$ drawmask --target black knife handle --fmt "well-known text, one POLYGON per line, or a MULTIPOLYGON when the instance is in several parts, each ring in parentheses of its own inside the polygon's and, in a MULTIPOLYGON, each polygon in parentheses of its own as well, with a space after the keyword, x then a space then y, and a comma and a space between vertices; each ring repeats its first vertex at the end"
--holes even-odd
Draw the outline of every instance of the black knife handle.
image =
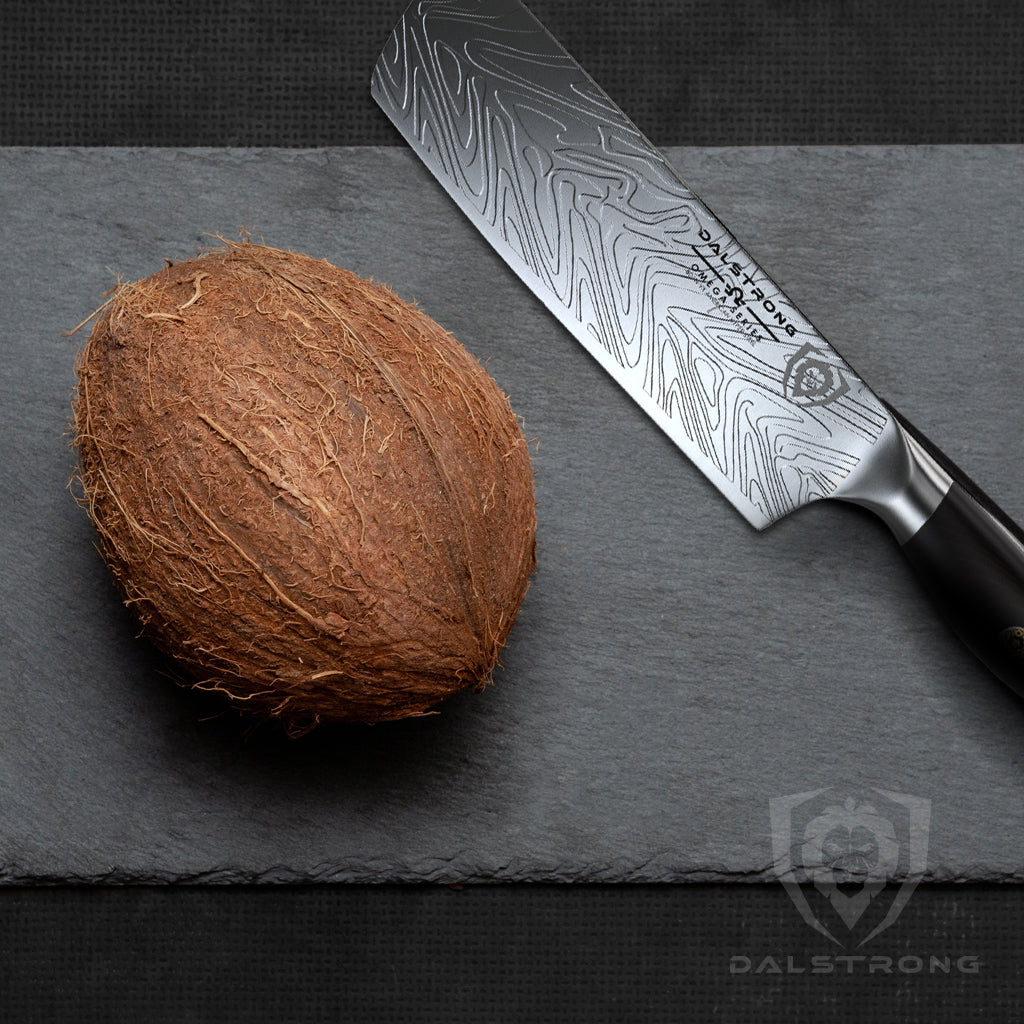
POLYGON ((961 480, 955 478, 949 490, 928 520, 901 546, 911 566, 941 614, 972 652, 1018 694, 1024 695, 1024 541, 1017 526, 961 480))
POLYGON ((1024 531, 927 437, 890 407, 894 423, 859 477, 854 475, 836 496, 870 508, 889 525, 926 593, 960 639, 998 678, 1024 697, 1024 531))
POLYGON ((918 579, 944 618, 970 650, 1013 690, 1024 697, 1024 531, 971 479, 934 444, 896 411, 890 410, 904 429, 953 480, 948 492, 919 530, 901 546, 918 579))

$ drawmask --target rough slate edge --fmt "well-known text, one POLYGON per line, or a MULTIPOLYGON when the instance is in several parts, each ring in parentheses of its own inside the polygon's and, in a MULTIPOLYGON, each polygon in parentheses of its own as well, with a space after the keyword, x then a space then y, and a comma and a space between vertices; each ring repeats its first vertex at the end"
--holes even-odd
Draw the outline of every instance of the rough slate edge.
MULTIPOLYGON (((397 871, 393 862, 391 866, 369 865, 364 862, 322 865, 314 870, 286 864, 283 867, 203 863, 171 874, 114 864, 112 870, 101 873, 88 867, 89 855, 83 855, 81 863, 86 870, 76 870, 75 866, 65 864, 53 871, 25 869, 16 864, 9 865, 8 882, 72 877, 85 881, 152 881, 176 876, 210 881, 248 880, 254 878, 270 881, 316 878, 320 880, 384 880, 398 878, 429 878, 434 880, 463 880, 466 878, 515 879, 524 877, 568 878, 631 879, 641 881, 664 878, 765 877, 765 860, 750 867, 750 830, 764 829, 766 807, 744 806, 741 793, 734 794, 736 804, 726 811, 723 819, 721 807, 714 807, 711 815, 722 832, 739 844, 738 849, 746 849, 738 870, 725 860, 731 854, 727 851, 722 863, 728 866, 668 864, 656 860, 638 865, 609 858, 606 849, 598 866, 591 862, 582 872, 570 870, 567 874, 557 862, 536 861, 524 870, 513 862, 499 865, 497 871, 492 863, 452 869, 451 863, 419 861, 418 867, 399 864, 397 871), (746 840, 739 838, 740 833, 746 834, 746 840)), ((955 351, 943 350, 948 360, 962 360, 963 366, 959 369, 952 363, 937 367, 935 364, 908 372, 912 365, 902 366, 891 358, 894 350, 889 339, 877 335, 859 333, 860 356, 855 361, 869 378, 880 384, 883 381, 905 382, 907 394, 895 393, 891 385, 886 394, 897 401, 911 417, 916 419, 956 456, 969 465, 980 481, 994 491, 998 498, 1014 498, 1014 485, 1019 487, 1021 481, 1000 476, 1008 467, 1020 466, 1020 460, 1005 460, 1005 451, 993 450, 1001 447, 991 441, 1000 436, 1007 438, 1006 448, 1011 447, 1010 435, 1019 446, 1020 432, 1013 429, 1012 414, 1020 416, 1011 380, 1011 395, 999 390, 1008 383, 1003 367, 995 378, 990 370, 978 374, 974 352, 958 347, 955 351), (979 418, 973 429, 965 434, 952 399, 962 396, 972 409, 977 409, 979 418), (940 392, 940 408, 932 405, 927 398, 940 392), (971 388, 977 388, 975 398, 969 398, 971 388), (1000 492, 1000 487, 1005 488, 1005 493, 1000 492)), ((923 786, 929 775, 942 770, 943 763, 947 770, 957 759, 973 762, 979 757, 992 761, 990 767, 997 771, 1012 771, 1017 731, 1014 706, 1000 690, 953 697, 953 705, 946 703, 950 698, 947 695, 929 692, 928 701, 931 702, 933 711, 949 715, 949 749, 928 751, 928 757, 939 760, 926 764, 902 764, 898 750, 873 751, 896 759, 886 762, 887 767, 870 756, 867 763, 859 762, 856 772, 874 772, 877 782, 878 772, 893 771, 893 764, 899 765, 897 771, 904 772, 899 778, 886 778, 889 787, 932 796, 935 786, 934 780, 923 786)), ((786 183, 780 179, 780 168, 785 169, 787 157, 818 161, 823 171, 828 167, 829 154, 826 150, 787 154, 785 151, 744 151, 701 153, 699 150, 674 154, 678 162, 715 170, 720 181, 729 181, 729 186, 701 189, 730 222, 737 223, 737 215, 746 208, 745 216, 753 221, 750 206, 755 206, 756 188, 750 182, 761 175, 775 176, 776 187, 782 191, 784 209, 794 197, 786 197, 786 183), (729 209, 716 202, 715 196, 729 197, 729 209), (751 178, 751 167, 757 167, 759 172, 751 178)), ((855 248, 850 250, 848 263, 852 277, 833 282, 831 293, 818 300, 822 308, 844 310, 835 324, 824 323, 820 316, 813 317, 834 336, 851 336, 859 326, 856 315, 857 304, 849 305, 850 294, 870 302, 872 274, 876 273, 880 262, 884 266, 888 262, 897 274, 906 260, 915 261, 922 259, 919 246, 914 247, 913 226, 908 227, 909 240, 901 239, 899 246, 892 247, 888 253, 857 252, 855 248), (844 318, 854 317, 849 323, 843 323, 844 318), (860 280, 858 274, 866 275, 860 280)), ((990 786, 988 809, 992 816, 979 825, 975 820, 968 823, 982 834, 972 838, 981 844, 979 857, 965 858, 962 854, 939 863, 932 869, 936 878, 1016 877, 1018 866, 1014 850, 1000 853, 1000 841, 1006 842, 1007 836, 986 834, 995 820, 1011 823, 1019 812, 1015 803, 1012 808, 1001 803, 1012 784, 1004 783, 1003 788, 990 786), (985 842, 995 843, 986 847, 985 842)), ((812 538, 806 550, 801 551, 800 564, 787 566, 785 560, 792 559, 792 548, 783 541, 773 556, 762 546, 760 537, 748 548, 752 566, 751 582, 755 584, 778 572, 783 575, 795 571, 797 574, 809 570, 820 577, 822 572, 849 572, 847 553, 830 551, 828 533, 834 527, 808 520, 798 527, 783 524, 778 529, 796 529, 802 534, 806 529, 812 538), (814 557, 824 557, 824 562, 815 563, 814 557)), ((922 153, 908 154, 900 151, 865 150, 845 155, 863 163, 865 172, 877 171, 877 161, 888 161, 893 165, 889 170, 898 177, 913 166, 926 192, 935 188, 936 184, 945 185, 941 178, 947 172, 954 178, 975 177, 985 181, 986 150, 936 150, 925 153, 929 158, 925 166, 913 163, 922 153)), ((791 287, 795 294, 811 294, 823 285, 812 272, 809 279, 802 284, 798 279, 787 280, 794 273, 785 254, 788 252, 797 260, 796 268, 799 269, 801 250, 793 248, 793 235, 799 229, 805 245, 817 252, 819 240, 807 240, 806 226, 796 222, 789 224, 783 218, 760 236, 760 246, 754 248, 773 266, 781 282, 791 287), (766 249, 775 250, 770 261, 766 249)), ((830 749, 839 756, 849 760, 853 747, 867 739, 869 743, 871 727, 884 731, 889 727, 881 716, 891 714, 889 702, 869 713, 868 730, 858 721, 848 723, 850 728, 847 734, 828 735, 828 729, 841 723, 842 715, 833 716, 832 726, 828 726, 829 707, 824 707, 819 715, 817 712, 808 719, 800 718, 800 743, 810 737, 816 745, 827 738, 833 745, 830 749), (822 725, 814 720, 823 717, 826 721, 825 733, 821 733, 822 725)), ((1016 332, 1009 329, 1015 325, 1007 321, 1005 324, 1001 317, 1013 315, 1013 308, 998 307, 998 298, 1004 288, 1015 294, 1014 280, 1002 278, 992 284, 997 287, 995 294, 988 294, 984 311, 988 332, 1001 335, 993 341, 993 351, 1002 353, 1007 373, 1013 372, 1011 361, 1007 358, 1016 345, 1016 332)), ((993 230, 977 240, 978 253, 973 253, 970 245, 964 245, 966 224, 951 216, 948 223, 954 250, 972 255, 973 258, 990 260, 994 251, 1005 251, 1010 247, 1015 228, 1011 217, 1000 222, 993 230)), ((62 401, 61 386, 68 383, 59 379, 59 373, 67 374, 67 367, 59 371, 56 380, 48 379, 52 375, 53 365, 48 363, 55 350, 29 345, 32 358, 40 360, 41 373, 37 390, 20 396, 40 403, 47 415, 52 415, 54 401, 62 401)), ((593 472, 579 485, 592 487, 594 499, 599 502, 586 513, 588 520, 587 530, 593 531, 593 556, 599 560, 603 552, 615 542, 615 523, 604 517, 601 502, 608 501, 599 481, 589 479, 593 472)), ((514 291, 508 293, 494 288, 482 300, 486 310, 462 308, 461 313, 465 317, 464 331, 476 331, 471 322, 493 311, 495 303, 512 303, 507 309, 500 310, 504 317, 510 313, 522 317, 531 329, 536 329, 539 323, 529 304, 521 304, 514 291)), ((657 736, 656 742, 648 741, 646 746, 632 752, 641 762, 639 770, 656 771, 660 751, 671 750, 667 740, 673 731, 672 713, 670 708, 667 722, 650 722, 651 734, 657 736)), ((780 702, 775 711, 764 708, 767 719, 759 718, 762 723, 769 722, 784 739, 796 712, 786 702, 792 698, 786 685, 770 684, 770 695, 760 694, 761 699, 769 698, 780 702)), ((962 819, 957 819, 958 814, 963 814, 964 808, 954 807, 947 800, 935 818, 933 831, 933 850, 949 849, 951 831, 967 833, 962 819)), ((812 771, 821 772, 820 765, 812 769, 806 753, 784 745, 772 749, 794 759, 788 766, 794 786, 785 789, 788 793, 798 786, 806 787, 812 771)), ((821 647, 822 665, 834 667, 837 650, 841 660, 842 651, 833 644, 831 620, 817 623, 804 620, 800 628, 817 632, 821 647)), ((142 711, 145 715, 149 700, 174 701, 169 695, 148 692, 131 697, 136 706, 123 709, 123 714, 113 724, 115 731, 138 727, 132 716, 142 711)), ((877 543, 876 531, 865 523, 835 520, 836 536, 864 544, 866 549, 877 543)), ((877 195, 856 196, 859 209, 863 212, 862 230, 869 232, 857 244, 864 244, 877 229, 878 203, 884 208, 886 197, 877 195)), ((231 154, 220 153, 171 154, 136 154, 141 161, 144 157, 178 161, 184 169, 205 161, 215 165, 218 159, 229 159, 231 154)), ((911 333, 922 331, 917 297, 908 294, 905 313, 896 316, 896 326, 911 333)), ((989 151, 992 159, 1005 162, 1000 165, 1008 176, 1008 183, 1012 187, 1019 169, 1020 152, 1017 149, 997 149, 989 151)), ((593 729, 592 738, 601 739, 600 717, 614 709, 618 695, 592 694, 599 706, 586 728, 593 729)), ((18 313, 24 314, 26 307, 17 305, 31 300, 32 294, 27 288, 12 296, 11 308, 16 311, 11 324, 28 325, 27 330, 39 329, 33 306, 32 315, 19 320, 18 313)), ((729 702, 741 717, 753 699, 746 693, 721 693, 709 689, 707 699, 729 702)), ((52 612, 49 617, 41 615, 34 620, 21 609, 20 616, 12 620, 30 632, 33 628, 61 629, 52 612)), ((353 159, 382 159, 405 172, 409 158, 406 153, 374 153, 373 151, 352 154, 353 159)), ((949 668, 970 680, 976 677, 970 660, 962 657, 952 647, 941 656, 951 658, 949 668)), ((539 404, 531 408, 528 416, 541 417, 552 414, 547 405, 558 405, 558 395, 542 397, 544 392, 528 389, 528 394, 533 395, 539 404)), ((332 154, 289 154, 289 162, 309 163, 309 169, 330 161, 332 154)), ((117 232, 113 239, 105 239, 87 222, 75 226, 75 231, 88 234, 104 246, 114 245, 111 254, 117 254, 117 232)), ((862 593, 857 589, 850 611, 857 615, 871 615, 871 610, 864 605, 871 602, 869 588, 862 593)), ((627 581, 627 585, 645 593, 651 570, 660 571, 664 566, 646 565, 634 580, 627 581)), ((946 323, 956 326, 958 334, 968 334, 971 322, 963 319, 963 311, 948 310, 946 323)), ((759 737, 753 735, 740 739, 737 735, 730 736, 730 744, 722 749, 728 754, 737 749, 741 752, 745 743, 751 743, 756 753, 759 737)), ((22 435, 26 449, 18 454, 20 458, 28 454, 37 440, 31 428, 32 417, 23 420, 22 435)), ((722 530, 728 535, 728 544, 746 545, 749 539, 729 526, 729 521, 722 518, 722 530)), ((88 600, 97 600, 101 604, 108 599, 101 592, 104 585, 102 574, 94 575, 88 600)), ((638 479, 628 475, 617 486, 628 492, 651 486, 641 475, 638 479)), ((735 668, 737 658, 747 659, 747 650, 729 650, 727 645, 720 653, 725 660, 721 664, 735 668)), ((902 718, 897 719, 915 729, 927 729, 927 724, 920 724, 912 713, 918 709, 905 704, 902 718)), ((703 503, 708 496, 699 494, 699 487, 691 482, 683 490, 693 488, 693 494, 679 494, 679 501, 703 503)), ((643 693, 648 681, 640 680, 631 684, 629 700, 648 699, 651 695, 643 693)), ((83 721, 56 723, 63 730, 64 743, 73 739, 76 729, 81 730, 83 721)), ((467 297, 456 289, 456 293, 443 301, 452 304, 446 309, 453 317, 461 311, 454 304, 465 303, 467 297)), ((819 227, 823 236, 821 245, 835 242, 833 237, 838 225, 826 222, 819 227)), ((692 767, 692 772, 716 773, 728 772, 729 765, 710 764, 692 767)), ((642 458, 648 458, 646 446, 651 443, 655 450, 658 442, 649 442, 644 426, 636 436, 637 444, 644 446, 642 458)), ((67 253, 58 257, 50 279, 59 279, 68 267, 61 269, 62 260, 71 263, 67 253)), ((159 238, 160 211, 148 210, 152 221, 141 225, 153 229, 159 238)), ((656 531, 648 537, 656 542, 664 524, 652 519, 644 528, 656 531)), ((721 511, 716 502, 708 502, 708 516, 719 522, 721 511)), ((876 699, 884 696, 887 702, 894 700, 898 703, 908 695, 875 692, 876 699)), ((68 159, 81 162, 84 169, 91 156, 89 153, 68 154, 68 159)), ((718 641, 728 643, 735 635, 730 636, 729 630, 735 630, 735 623, 718 633, 718 641)), ((121 234, 121 241, 141 226, 129 217, 131 228, 117 229, 121 234)), ((115 616, 112 622, 111 636, 116 636, 127 624, 115 616)), ((984 189, 968 200, 964 213, 969 212, 971 203, 981 203, 984 206, 984 189)), ((960 277, 961 261, 948 265, 945 272, 953 277, 960 277)), ((47 202, 52 202, 53 209, 61 209, 61 196, 57 193, 46 195, 47 202)), ((764 764, 749 764, 754 785, 759 783, 755 773, 766 770, 764 764)), ((12 467, 17 473, 10 479, 25 485, 27 492, 31 493, 32 483, 26 483, 17 472, 21 467, 12 467)), ((132 822, 119 822, 116 816, 108 823, 123 832, 132 822)), ((570 756, 567 758, 566 771, 579 771, 580 764, 570 756)), ((888 563, 889 557, 868 551, 867 559, 888 563)), ((837 781, 837 766, 833 766, 826 775, 826 783, 837 781)), ((576 423, 570 425, 574 430, 582 427, 585 438, 590 427, 598 424, 576 423)), ((304 198, 301 194, 290 196, 290 201, 301 209, 304 198)), ((236 154, 250 165, 260 154, 236 154)), ((407 765, 414 764, 419 754, 414 750, 405 756, 407 765)), ((633 430, 635 425, 630 425, 628 412, 623 412, 625 430, 633 430)), ((71 323, 70 309, 61 312, 62 323, 71 323)), ((579 622, 580 627, 594 632, 595 623, 579 622)), ((909 273, 908 281, 917 283, 921 277, 917 273, 909 273)), ((789 186, 799 192, 800 183, 797 175, 789 186)), ((590 585, 601 587, 600 576, 590 578, 590 585)), ((177 742, 172 735, 161 738, 161 744, 177 742)), ((843 778, 850 778, 850 764, 842 768, 843 778)), ((562 754, 574 754, 571 739, 562 754)), ((456 710, 455 717, 467 714, 472 718, 475 712, 456 710)), ((227 755, 229 758, 246 755, 236 749, 227 755)), ((16 731, 17 723, 8 720, 7 729, 16 731)), ((67 650, 68 635, 60 636, 60 641, 67 650)), ((569 791, 579 794, 587 790, 570 787, 569 791)), ((188 732, 184 719, 178 722, 182 730, 188 732)), ((767 795, 777 795, 781 789, 767 790, 767 795)), ((898 294, 893 305, 902 306, 903 303, 898 294)), ((74 787, 75 781, 65 779, 64 784, 74 787)), ((600 671, 600 664, 590 665, 591 670, 600 671)), ((934 636, 930 626, 924 626, 929 636, 934 636)), ((373 764, 380 767, 379 751, 373 764)), ((1011 276, 1020 272, 1012 267, 1009 269, 1011 276)), ((581 847, 585 853, 592 852, 592 847, 581 847)), ((118 202, 119 208, 126 210, 123 200, 118 202)), ((837 696, 834 692, 829 699, 833 703, 837 696)), ((921 656, 928 657, 930 652, 923 650, 921 656)), ((63 293, 58 302, 67 302, 63 293)), ((13 495, 7 498, 14 508, 13 495)), ((987 225, 991 224, 991 214, 986 218, 987 225)), ((617 401, 610 394, 606 401, 617 401)), ((978 799, 977 793, 971 792, 972 799, 978 799)), ((907 739, 908 744, 915 742, 912 736, 907 739)), ((754 837, 763 841, 764 833, 754 837)), ((509 727, 514 731, 516 723, 513 721, 509 727)), ((344 154, 333 154, 339 160, 344 154)), ((116 803, 116 792, 110 793, 116 803)), ((713 630, 715 623, 706 623, 713 630)), ((885 734, 892 740, 893 732, 885 734)), ((578 538, 568 538, 577 544, 578 538)), ((100 812, 109 814, 111 808, 100 812)), ((579 446, 579 435, 574 443, 579 446)), ((716 557, 721 557, 723 552, 717 552, 716 557)), ((17 736, 10 737, 16 744, 17 736)), ((550 824, 550 819, 539 824, 550 824)), ((417 259, 415 251, 410 258, 417 259)), ((556 414, 566 410, 555 409, 556 414)), ((596 623, 601 630, 603 623, 596 623)), ((765 651, 770 658, 772 651, 765 651)), ((907 680, 900 680, 901 687, 907 680)), ((679 487, 678 480, 672 486, 679 487)), ((214 736, 214 744, 220 741, 214 736)), ((65 359, 68 349, 63 350, 65 359)), ((699 805, 694 808, 699 813, 699 805)))

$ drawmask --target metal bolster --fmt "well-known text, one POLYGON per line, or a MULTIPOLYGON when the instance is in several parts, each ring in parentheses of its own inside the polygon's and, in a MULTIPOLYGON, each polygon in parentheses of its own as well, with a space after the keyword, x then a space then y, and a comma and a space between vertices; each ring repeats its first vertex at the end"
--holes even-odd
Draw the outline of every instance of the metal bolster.
POLYGON ((945 496, 954 480, 893 417, 889 422, 875 446, 835 491, 831 497, 863 506, 876 514, 887 524, 899 543, 904 545, 927 521, 945 496))

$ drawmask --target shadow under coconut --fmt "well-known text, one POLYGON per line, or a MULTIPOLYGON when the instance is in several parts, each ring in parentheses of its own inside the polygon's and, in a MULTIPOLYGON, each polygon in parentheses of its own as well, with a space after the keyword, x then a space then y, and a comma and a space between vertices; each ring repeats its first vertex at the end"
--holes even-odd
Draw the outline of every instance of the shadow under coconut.
POLYGON ((325 722, 298 736, 290 735, 281 721, 256 718, 229 704, 221 695, 196 690, 175 663, 152 647, 152 683, 172 689, 175 709, 174 729, 197 757, 214 764, 219 772, 229 771, 237 784, 247 780, 254 785, 310 791, 322 790, 326 785, 409 787, 416 789, 437 783, 436 775, 459 771, 468 758, 463 755, 474 747, 473 735, 481 732, 480 701, 487 701, 486 693, 460 692, 437 705, 433 713, 377 724, 325 722))

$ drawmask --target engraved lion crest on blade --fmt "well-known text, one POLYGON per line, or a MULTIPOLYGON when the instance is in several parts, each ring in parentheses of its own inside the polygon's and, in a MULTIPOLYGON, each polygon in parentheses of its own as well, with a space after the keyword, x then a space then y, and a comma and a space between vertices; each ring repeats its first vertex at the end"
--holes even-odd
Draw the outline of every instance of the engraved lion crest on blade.
POLYGON ((787 364, 784 379, 784 393, 789 400, 802 407, 814 407, 828 405, 849 391, 849 384, 841 367, 829 359, 828 354, 808 342, 791 356, 787 364))

